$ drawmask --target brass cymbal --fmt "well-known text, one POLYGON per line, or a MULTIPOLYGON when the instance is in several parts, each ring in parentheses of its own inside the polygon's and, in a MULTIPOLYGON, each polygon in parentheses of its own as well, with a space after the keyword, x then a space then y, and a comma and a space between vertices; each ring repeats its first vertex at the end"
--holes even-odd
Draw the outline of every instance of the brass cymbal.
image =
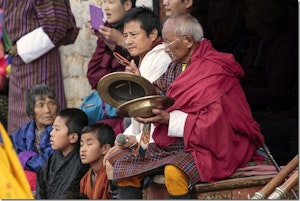
POLYGON ((116 112, 118 116, 125 117, 149 117, 153 116, 152 109, 162 109, 164 110, 168 108, 173 105, 174 101, 171 97, 165 96, 155 95, 151 95, 153 96, 147 96, 135 99, 124 103, 117 107, 116 112))
POLYGON ((132 73, 124 72, 114 72, 106 75, 100 79, 97 85, 97 90, 101 98, 106 102, 114 107, 117 107, 126 102, 134 99, 142 97, 157 94, 153 84, 143 77, 132 73))

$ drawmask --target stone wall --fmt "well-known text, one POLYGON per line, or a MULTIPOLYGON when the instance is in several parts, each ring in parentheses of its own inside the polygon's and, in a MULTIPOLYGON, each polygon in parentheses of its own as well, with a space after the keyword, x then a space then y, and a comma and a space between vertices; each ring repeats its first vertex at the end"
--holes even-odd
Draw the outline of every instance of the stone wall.
MULTIPOLYGON (((62 61, 62 67, 63 71, 65 92, 67 101, 67 107, 78 107, 82 101, 84 97, 90 93, 91 89, 88 81, 86 75, 88 63, 95 49, 97 37, 92 35, 90 31, 87 27, 87 23, 89 19, 89 11, 88 4, 93 3, 99 5, 101 4, 101 0, 70 0, 71 8, 76 20, 77 26, 81 28, 77 39, 74 44, 61 47, 60 49, 62 61)), ((153 2, 149 0, 137 0, 137 6, 141 6, 143 5, 151 7, 153 2)))
MULTIPOLYGON (((80 103, 82 102, 83 98, 91 92, 91 88, 86 76, 87 69, 88 63, 95 49, 97 40, 96 36, 92 35, 90 31, 87 26, 87 23, 89 19, 89 9, 88 4, 93 3, 99 5, 101 4, 101 0, 70 0, 71 8, 76 20, 77 26, 81 28, 79 34, 74 44, 60 47, 62 61, 62 65, 64 80, 64 84, 67 102, 67 107, 79 107, 80 103)), ((151 7, 153 2, 149 0, 138 0, 136 5, 140 6, 143 5, 151 7)))
POLYGON ((90 93, 91 89, 86 76, 87 69, 88 63, 94 51, 96 44, 96 36, 92 35, 90 31, 87 27, 87 22, 89 19, 89 12, 88 7, 89 3, 101 4, 101 1, 83 0, 70 0, 71 8, 76 20, 77 26, 81 28, 79 34, 74 44, 60 47, 62 61, 62 65, 64 80, 64 84, 67 102, 67 107, 78 107, 82 101, 84 97, 90 93))

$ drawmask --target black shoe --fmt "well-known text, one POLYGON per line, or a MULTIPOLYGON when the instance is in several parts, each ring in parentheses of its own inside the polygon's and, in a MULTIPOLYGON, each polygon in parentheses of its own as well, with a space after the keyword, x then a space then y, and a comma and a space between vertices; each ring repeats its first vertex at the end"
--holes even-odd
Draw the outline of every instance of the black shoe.
POLYGON ((116 182, 112 180, 109 180, 110 192, 112 199, 119 199, 118 194, 118 187, 116 182))
POLYGON ((118 186, 118 195, 119 199, 143 199, 142 192, 142 188, 133 187, 129 186, 123 187, 118 186))

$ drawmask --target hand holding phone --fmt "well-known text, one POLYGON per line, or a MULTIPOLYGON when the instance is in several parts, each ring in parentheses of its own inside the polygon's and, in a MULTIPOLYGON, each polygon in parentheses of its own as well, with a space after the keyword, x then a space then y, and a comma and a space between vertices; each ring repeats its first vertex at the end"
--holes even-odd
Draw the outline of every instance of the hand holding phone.
POLYGON ((101 24, 102 26, 104 23, 103 19, 104 15, 101 7, 91 4, 89 5, 90 13, 91 25, 93 29, 98 30, 101 24))
POLYGON ((131 64, 128 60, 118 53, 117 52, 113 52, 113 54, 117 61, 122 65, 126 66, 130 66, 131 64))

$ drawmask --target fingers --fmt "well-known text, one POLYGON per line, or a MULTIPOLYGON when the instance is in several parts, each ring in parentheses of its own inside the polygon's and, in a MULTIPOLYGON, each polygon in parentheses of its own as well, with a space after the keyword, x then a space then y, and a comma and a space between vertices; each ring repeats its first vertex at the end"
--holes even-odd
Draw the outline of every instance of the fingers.
POLYGON ((155 114, 160 114, 161 112, 161 110, 159 109, 152 109, 152 113, 155 114))
POLYGON ((103 25, 100 25, 99 29, 98 30, 101 35, 106 39, 108 40, 109 38, 110 32, 110 28, 103 25))
POLYGON ((135 70, 130 66, 126 66, 125 68, 125 72, 135 73, 135 70))
POLYGON ((130 61, 130 65, 134 70, 138 70, 138 68, 134 60, 133 59, 130 61))
POLYGON ((140 75, 140 72, 137 66, 136 65, 134 60, 131 60, 130 63, 130 67, 129 65, 125 67, 125 72, 129 72, 133 73, 137 75, 140 75))
POLYGON ((11 50, 9 50, 8 54, 12 56, 18 56, 17 46, 15 45, 14 45, 11 50))
POLYGON ((168 124, 169 122, 170 115, 167 111, 158 109, 154 109, 153 108, 152 113, 156 115, 155 116, 147 118, 137 117, 134 119, 137 121, 144 124, 147 123, 155 123, 168 124))
POLYGON ((157 122, 156 118, 157 120, 157 117, 141 118, 143 117, 137 117, 135 118, 137 122, 138 121, 140 123, 146 124, 147 123, 156 123, 157 122))

